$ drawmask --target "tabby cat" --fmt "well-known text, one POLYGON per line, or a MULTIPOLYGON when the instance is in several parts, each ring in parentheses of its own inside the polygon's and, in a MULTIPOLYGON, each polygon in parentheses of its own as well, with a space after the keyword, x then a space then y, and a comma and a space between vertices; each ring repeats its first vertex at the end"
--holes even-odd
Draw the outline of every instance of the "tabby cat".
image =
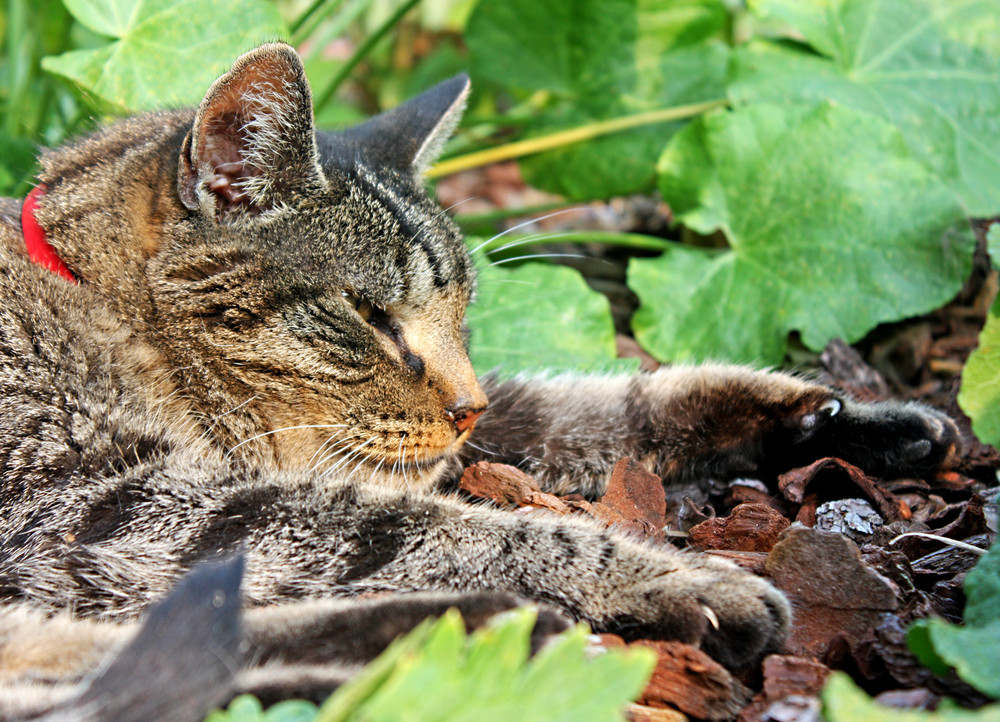
POLYGON ((199 109, 142 114, 43 156, 39 189, 28 202, 0 200, 0 718, 197 719, 208 706, 241 689, 272 696, 325 693, 419 619, 457 605, 471 625, 527 599, 544 605, 536 637, 564 627, 568 617, 630 637, 675 638, 697 643, 728 666, 740 667, 781 645, 789 623, 789 604, 767 582, 718 559, 635 542, 581 519, 515 515, 465 503, 435 490, 468 463, 482 459, 519 465, 550 491, 599 495, 614 463, 626 454, 643 461, 667 483, 761 473, 827 455, 840 456, 878 473, 925 474, 949 462, 960 441, 955 425, 941 413, 916 404, 864 404, 790 375, 723 365, 681 367, 621 378, 562 375, 504 381, 477 378, 466 355, 463 316, 475 290, 475 271, 457 227, 425 193, 422 177, 459 119, 469 82, 459 76, 351 130, 330 134, 314 130, 310 92, 299 57, 286 45, 269 43, 245 55, 209 89, 199 109), (243 632, 200 618, 236 598, 232 566, 245 563, 243 632), (242 553, 241 559, 197 576, 155 609, 139 633, 135 621, 199 562, 242 553), (130 685, 175 693, 169 705, 155 712, 119 704, 130 685), (26 249, 26 237, 40 236, 52 253, 43 267, 26 249), (142 639, 169 647, 143 659, 142 639), (159 676, 196 674, 191 688, 159 676), (87 673, 118 653, 97 681, 87 673))

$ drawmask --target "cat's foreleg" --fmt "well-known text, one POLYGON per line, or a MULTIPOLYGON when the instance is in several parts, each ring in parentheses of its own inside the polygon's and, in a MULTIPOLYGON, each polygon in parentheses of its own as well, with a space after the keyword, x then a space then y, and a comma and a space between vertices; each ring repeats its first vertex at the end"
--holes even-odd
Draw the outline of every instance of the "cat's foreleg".
POLYGON ((766 582, 720 559, 638 544, 583 519, 513 514, 442 497, 333 483, 316 483, 297 476, 226 478, 221 468, 207 485, 199 465, 153 470, 141 479, 93 481, 61 492, 49 516, 23 531, 24 543, 8 567, 0 562, 0 574, 10 595, 50 609, 73 607, 77 613, 108 619, 132 618, 165 593, 187 569, 205 559, 242 550, 245 557, 244 602, 251 607, 387 592, 501 593, 540 602, 600 629, 636 638, 672 638, 700 644, 722 662, 737 667, 781 645, 789 621, 786 600, 766 582))
MULTIPOLYGON (((726 665, 738 667, 782 646, 790 615, 785 598, 765 581, 721 559, 636 543, 581 519, 546 515, 517 515, 481 507, 470 507, 445 498, 411 497, 403 501, 410 511, 406 527, 386 531, 386 549, 394 546, 401 550, 394 560, 374 549, 371 558, 358 557, 353 563, 368 573, 349 583, 356 590, 437 588, 459 591, 504 590, 560 609, 574 618, 590 622, 596 629, 615 632, 629 638, 678 639, 699 645, 726 665), (371 563, 377 558, 381 566, 376 569, 371 563)), ((391 519, 394 505, 384 498, 374 508, 391 519)))
POLYGON ((714 364, 665 368, 653 373, 613 377, 566 375, 544 378, 521 377, 501 382, 487 378, 483 385, 492 402, 460 456, 463 463, 482 460, 515 464, 537 478, 547 490, 600 495, 615 462, 627 454, 645 462, 669 484, 673 482, 773 473, 826 456, 838 456, 875 474, 926 475, 950 461, 961 445, 958 429, 947 416, 925 405, 914 403, 860 403, 828 387, 781 372, 756 371, 744 367, 714 364))

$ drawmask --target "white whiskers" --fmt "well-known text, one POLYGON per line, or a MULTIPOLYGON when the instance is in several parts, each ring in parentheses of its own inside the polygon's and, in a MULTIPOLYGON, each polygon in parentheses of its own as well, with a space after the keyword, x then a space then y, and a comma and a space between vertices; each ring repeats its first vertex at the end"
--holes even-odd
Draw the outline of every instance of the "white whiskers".
POLYGON ((575 206, 550 213, 537 218, 531 218, 499 233, 472 249, 471 253, 474 254, 497 239, 533 223, 539 222, 558 215, 585 210, 584 206, 575 206))
POLYGON ((227 453, 231 454, 238 448, 248 443, 250 443, 260 438, 287 431, 310 428, 319 429, 341 428, 347 426, 344 424, 311 424, 307 425, 299 425, 280 428, 258 434, 242 441, 229 449, 227 453))

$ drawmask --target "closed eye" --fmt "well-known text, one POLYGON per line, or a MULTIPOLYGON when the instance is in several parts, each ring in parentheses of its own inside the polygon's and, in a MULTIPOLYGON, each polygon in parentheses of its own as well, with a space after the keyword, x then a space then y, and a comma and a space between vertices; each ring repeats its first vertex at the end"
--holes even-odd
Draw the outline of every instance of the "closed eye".
POLYGON ((388 313, 371 302, 349 291, 343 291, 341 295, 362 319, 371 326, 394 339, 397 333, 388 313))

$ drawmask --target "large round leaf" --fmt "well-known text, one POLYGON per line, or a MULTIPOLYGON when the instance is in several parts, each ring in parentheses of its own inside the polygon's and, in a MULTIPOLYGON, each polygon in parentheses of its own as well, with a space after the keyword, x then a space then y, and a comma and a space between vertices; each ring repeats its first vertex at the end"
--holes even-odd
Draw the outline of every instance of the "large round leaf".
MULTIPOLYGON (((501 2, 479 2, 470 20, 465 37, 470 53, 470 67, 475 84, 488 83, 519 97, 543 90, 551 99, 527 128, 527 137, 583 126, 636 113, 723 98, 729 53, 724 46, 700 42, 720 31, 726 18, 721 0, 505 0, 501 2)), ((588 200, 652 189, 655 177, 655 158, 669 137, 684 124, 676 122, 654 125, 572 145, 525 159, 521 165, 528 183, 575 200, 588 200)))
POLYGON ((788 22, 822 55, 816 56, 769 42, 755 42, 742 46, 734 56, 731 96, 736 103, 761 102, 799 102, 825 98, 880 116, 901 129, 912 151, 958 190, 971 215, 987 217, 1000 213, 1000 146, 995 142, 1000 135, 1000 57, 991 52, 960 42, 966 36, 955 31, 976 16, 979 29, 1000 27, 1000 4, 993 0, 950 0, 935 2, 933 8, 913 0, 758 0, 750 4, 756 12, 788 22))
POLYGON ((720 357, 736 361, 781 362, 789 331, 799 331, 806 346, 819 350, 833 337, 855 341, 876 325, 934 309, 957 293, 969 270, 974 240, 959 201, 941 180, 913 158, 897 129, 873 116, 825 103, 815 106, 759 105, 703 117, 676 135, 660 158, 661 192, 682 222, 705 235, 721 229, 731 247, 723 252, 680 247, 654 259, 634 259, 629 266, 629 284, 642 300, 632 325, 640 343, 661 360, 720 357))
POLYGON ((580 369, 635 368, 631 362, 615 362, 616 353, 613 324, 607 299, 589 288, 578 273, 570 268, 537 264, 527 264, 513 269, 488 266, 480 271, 477 299, 469 308, 467 316, 471 331, 470 356, 477 371, 481 373, 499 368, 503 373, 514 373, 527 369, 580 369))
MULTIPOLYGON (((973 430, 978 438, 984 443, 1000 446, 1000 299, 994 301, 983 329, 980 334, 978 348, 970 355, 963 371, 958 401, 962 409, 971 418, 973 430)), ((989 236, 991 254, 995 264, 1000 261, 1000 225, 993 225, 989 236)))
POLYGON ((77 20, 96 32, 117 39, 109 45, 93 50, 79 50, 44 58, 43 67, 76 83, 83 89, 127 111, 197 104, 213 80, 228 68, 236 57, 260 43, 283 36, 286 32, 275 3, 264 0, 67 0, 66 5, 77 20))
MULTIPOLYGON (((655 187, 655 161, 668 139, 688 121, 674 121, 650 125, 567 146, 560 149, 524 158, 521 165, 525 180, 534 186, 579 201, 648 191, 655 187)), ((531 134, 543 134, 565 128, 582 126, 611 117, 714 100, 724 97, 729 55, 728 48, 720 43, 707 43, 670 52, 649 63, 642 74, 642 91, 626 98, 604 97, 604 106, 596 109, 583 104, 564 104, 552 109, 535 124, 531 134)))

